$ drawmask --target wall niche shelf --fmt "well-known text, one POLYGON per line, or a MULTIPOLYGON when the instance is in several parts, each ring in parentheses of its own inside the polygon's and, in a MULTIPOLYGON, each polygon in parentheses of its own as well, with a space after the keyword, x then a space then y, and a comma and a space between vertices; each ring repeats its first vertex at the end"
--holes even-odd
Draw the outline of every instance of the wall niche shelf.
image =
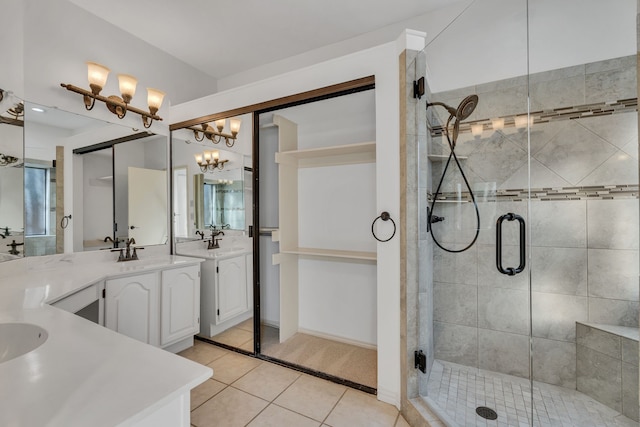
MULTIPOLYGON (((428 154, 428 159, 435 162, 441 162, 446 161, 449 157, 449 155, 442 155, 428 154)), ((458 161, 459 160, 465 160, 469 158, 466 156, 457 156, 458 161)))

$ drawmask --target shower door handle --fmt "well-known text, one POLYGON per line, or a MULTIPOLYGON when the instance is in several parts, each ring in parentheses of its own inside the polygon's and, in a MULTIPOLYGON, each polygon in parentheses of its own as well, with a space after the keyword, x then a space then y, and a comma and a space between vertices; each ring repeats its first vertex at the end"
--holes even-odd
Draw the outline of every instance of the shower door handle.
POLYGON ((522 272, 524 270, 526 257, 525 250, 526 245, 525 242, 525 221, 521 216, 513 213, 508 213, 499 217, 496 224, 496 264, 497 268, 500 273, 512 276, 522 272), (520 242, 519 248, 520 258, 519 266, 516 268, 511 267, 503 268, 502 263, 502 224, 505 219, 509 221, 517 220, 519 222, 520 242))

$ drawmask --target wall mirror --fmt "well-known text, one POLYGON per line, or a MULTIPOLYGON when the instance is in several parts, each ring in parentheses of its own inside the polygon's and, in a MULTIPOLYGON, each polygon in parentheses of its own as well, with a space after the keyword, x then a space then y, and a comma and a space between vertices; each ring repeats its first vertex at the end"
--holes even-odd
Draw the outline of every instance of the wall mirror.
POLYGON ((134 237, 138 245, 166 244, 168 240, 167 199, 167 137, 149 134, 124 126, 43 106, 27 103, 25 109, 25 191, 25 255, 48 255, 71 250, 76 251, 116 248, 125 238, 134 237), (65 195, 72 192, 73 206, 65 205, 65 195), (64 242, 65 237, 73 241, 64 242))
POLYGON ((241 132, 232 147, 228 147, 224 140, 216 144, 206 138, 199 142, 192 129, 181 129, 172 132, 174 234, 178 241, 199 238, 195 231, 208 231, 214 229, 247 230, 250 222, 251 210, 245 208, 251 205, 251 175, 250 171, 251 161, 251 122, 250 115, 236 118, 242 122, 241 132))
POLYGON ((23 180, 23 165, 24 161, 23 146, 23 122, 22 117, 13 115, 6 110, 14 109, 15 105, 9 102, 4 102, 1 108, 0 119, 0 262, 21 258, 24 254, 23 244, 24 240, 23 180))
MULTIPOLYGON (((202 125, 190 126, 172 131, 171 140, 173 212, 175 254, 205 258, 201 266, 201 306, 200 337, 250 353, 254 352, 253 315, 253 241, 247 232, 252 221, 252 180, 251 163, 252 141, 252 113, 236 117, 227 118, 222 132, 227 133, 232 120, 241 120, 241 127, 236 139, 227 143, 223 138, 216 143, 201 134, 202 125)), ((210 121, 208 126, 215 127, 217 122, 210 121)))

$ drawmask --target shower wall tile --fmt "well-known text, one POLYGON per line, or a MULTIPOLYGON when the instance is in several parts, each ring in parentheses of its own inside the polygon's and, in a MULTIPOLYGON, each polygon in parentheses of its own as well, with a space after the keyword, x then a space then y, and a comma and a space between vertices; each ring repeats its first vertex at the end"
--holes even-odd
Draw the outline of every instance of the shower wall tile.
MULTIPOLYGON (((489 202, 479 203, 479 208, 481 219, 481 231, 477 242, 488 245, 493 245, 495 252, 496 232, 495 228, 497 219, 502 215, 509 213, 514 213, 520 215, 527 221, 527 201, 501 201, 497 202, 489 202)), ((519 228, 516 222, 504 221, 502 231, 502 237, 503 245, 519 245, 519 228)))
POLYGON ((537 292, 552 293, 568 295, 587 296, 587 250, 583 248, 532 247, 531 261, 532 291, 537 292))
POLYGON ((638 142, 634 140, 633 140, 621 148, 622 151, 627 154, 633 158, 637 161, 639 157, 638 146, 638 142))
POLYGON ((567 125, 553 139, 534 155, 536 159, 566 180, 575 185, 596 169, 601 164, 616 152, 616 148, 605 140, 572 121, 567 121, 567 125))
POLYGON ((638 302, 598 298, 592 297, 589 300, 589 322, 632 327, 638 327, 638 316, 639 306, 638 302))
POLYGON ((576 321, 588 321, 588 299, 585 297, 534 292, 532 295, 532 324, 533 336, 552 340, 570 342, 575 342, 576 338, 576 321))
POLYGON ((633 184, 638 182, 638 161, 621 150, 617 150, 617 152, 577 184, 583 186, 613 185, 620 184, 633 184))
POLYGON ((541 149, 555 137, 567 124, 565 121, 553 121, 555 122, 540 123, 534 124, 531 128, 530 136, 525 128, 508 127, 500 131, 508 138, 517 144, 524 150, 528 150, 529 143, 531 147, 531 153, 535 155, 541 149))
POLYGON ((534 84, 538 84, 544 82, 555 81, 580 76, 584 77, 585 73, 585 65, 579 65, 541 72, 531 74, 529 78, 530 83, 534 84))
POLYGON ((533 362, 532 371, 534 380, 571 389, 576 389, 576 347, 574 344, 538 338, 533 338, 533 362))
POLYGON ((478 337, 477 328, 439 322, 434 322, 434 338, 435 358, 451 362, 474 367, 478 367, 478 337))
MULTIPOLYGON (((477 228, 477 216, 473 204, 465 202, 452 202, 454 203, 437 202, 434 207, 432 215, 444 218, 445 220, 432 224, 432 232, 438 241, 445 244, 445 248, 458 249, 463 248, 473 241, 477 228), (448 243, 457 243, 460 245, 452 245, 448 243)), ((429 206, 434 206, 430 202, 429 206)))
POLYGON ((615 249, 638 249, 638 236, 640 235, 639 220, 639 208, 637 199, 630 199, 626 200, 587 200, 588 248, 615 249))
POLYGON ((418 247, 419 253, 418 258, 419 292, 431 292, 433 285, 433 242, 428 238, 427 240, 420 240, 418 243, 419 249, 418 247))
POLYGON ((434 290, 433 294, 434 304, 434 321, 452 323, 473 327, 477 326, 477 308, 478 286, 461 285, 446 283, 434 283, 434 290))
POLYGON ((560 79, 550 80, 530 84, 530 89, 531 111, 552 110, 558 108, 585 104, 585 86, 584 84, 585 78, 583 74, 579 74, 575 76, 560 79))
POLYGON ((576 344, 607 355, 618 360, 622 358, 622 337, 619 335, 586 325, 580 323, 576 323, 576 344))
POLYGON ((525 164, 510 177, 501 184, 499 188, 507 190, 510 189, 517 189, 528 188, 529 184, 529 175, 531 175, 531 188, 554 188, 569 187, 571 184, 536 160, 531 158, 531 165, 525 164))
POLYGON ((630 418, 636 422, 640 420, 639 415, 638 400, 639 402, 639 391, 638 384, 639 370, 637 364, 622 363, 622 412, 626 417, 630 418))
POLYGON ((419 235, 419 240, 424 240, 430 237, 427 230, 427 211, 430 205, 428 201, 428 190, 422 187, 418 189, 418 199, 419 235))
POLYGON ((636 67, 627 67, 629 68, 618 69, 586 74, 585 80, 586 94, 586 103, 592 103, 606 101, 615 101, 637 97, 637 92, 636 67))
POLYGON ((621 57, 595 62, 585 64, 585 70, 586 74, 590 74, 621 69, 636 68, 636 55, 630 55, 621 57))
POLYGON ((464 252, 460 253, 448 253, 437 247, 434 247, 434 272, 433 276, 434 282, 438 282, 477 285, 478 276, 477 273, 477 249, 475 246, 464 252))
POLYGON ((577 344, 577 355, 576 374, 577 390, 586 394, 614 409, 618 411, 622 411, 622 380, 621 375, 622 363, 621 361, 596 351, 577 344))
POLYGON ((568 247, 581 248, 586 247, 586 201, 531 201, 531 242, 533 246, 556 247, 568 247))
POLYGON ((478 366, 479 368, 521 377, 525 378, 529 378, 529 339, 527 336, 483 329, 478 329, 478 337, 479 341, 478 352, 478 366))
POLYGON ((639 362, 639 344, 637 340, 633 340, 622 336, 622 358, 623 362, 629 363, 638 366, 639 362))
POLYGON ((466 161, 466 166, 482 179, 485 182, 494 182, 499 186, 522 166, 527 162, 527 152, 500 133, 493 133, 490 137, 479 141, 479 145, 478 149, 471 153, 466 161), (499 157, 500 161, 496 162, 499 157))
POLYGON ((638 122, 638 118, 637 113, 629 113, 617 114, 584 118, 575 123, 589 130, 619 148, 634 140, 637 146, 638 122))
POLYGON ((418 186, 425 189, 428 188, 429 181, 428 178, 431 174, 431 170, 430 163, 428 159, 428 155, 429 151, 428 147, 431 136, 429 135, 419 135, 418 138, 419 168, 418 186))
MULTIPOLYGON (((506 116, 516 114, 526 114, 527 110, 527 90, 526 85, 520 85, 513 87, 501 88, 494 91, 482 93, 475 112, 476 119, 490 118, 495 117, 506 116)), ((473 120, 471 117, 469 120, 473 120)))
POLYGON ((478 327, 480 328, 525 335, 529 335, 529 296, 527 291, 509 289, 485 287, 478 287, 478 327))
MULTIPOLYGON (((478 284, 481 288, 480 293, 487 291, 483 288, 508 289, 526 291, 528 290, 528 281, 526 273, 509 276, 498 272, 496 265, 496 252, 495 245, 481 245, 477 244, 478 248, 478 284)), ((503 245, 502 262, 503 267, 517 267, 519 264, 519 246, 503 245)))
POLYGON ((588 249, 588 294, 593 297, 608 298, 620 300, 635 301, 639 300, 639 291, 638 276, 639 272, 638 261, 638 250, 622 250, 588 249))

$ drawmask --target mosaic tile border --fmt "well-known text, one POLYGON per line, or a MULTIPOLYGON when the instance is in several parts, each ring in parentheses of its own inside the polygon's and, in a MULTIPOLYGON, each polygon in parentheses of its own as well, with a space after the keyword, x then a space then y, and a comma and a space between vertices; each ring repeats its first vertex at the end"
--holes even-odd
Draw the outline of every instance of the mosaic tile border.
MULTIPOLYGON (((543 110, 530 113, 530 119, 533 125, 547 123, 552 121, 571 120, 631 112, 638 112, 638 98, 631 98, 610 102, 604 102, 558 108, 550 110, 543 110)), ((493 130, 492 119, 484 119, 469 122, 461 123, 459 127, 459 133, 470 133, 473 125, 481 124, 483 131, 493 130)), ((527 113, 514 115, 497 117, 504 120, 504 128, 512 127, 516 127, 516 121, 520 118, 524 118, 526 123, 527 113)), ((430 128, 431 134, 434 138, 443 135, 443 126, 435 126, 430 128)))
MULTIPOLYGON (((528 200, 526 199, 545 201, 570 200, 602 200, 625 199, 638 199, 640 189, 638 184, 631 185, 615 185, 553 188, 540 188, 528 190, 526 189, 515 189, 497 190, 489 194, 475 195, 476 202, 520 201, 528 200)), ((471 202, 470 194, 467 191, 460 194, 456 192, 446 192, 440 194, 438 201, 447 203, 460 202, 471 202)), ((426 197, 429 202, 433 202, 433 194, 429 192, 426 197)))

